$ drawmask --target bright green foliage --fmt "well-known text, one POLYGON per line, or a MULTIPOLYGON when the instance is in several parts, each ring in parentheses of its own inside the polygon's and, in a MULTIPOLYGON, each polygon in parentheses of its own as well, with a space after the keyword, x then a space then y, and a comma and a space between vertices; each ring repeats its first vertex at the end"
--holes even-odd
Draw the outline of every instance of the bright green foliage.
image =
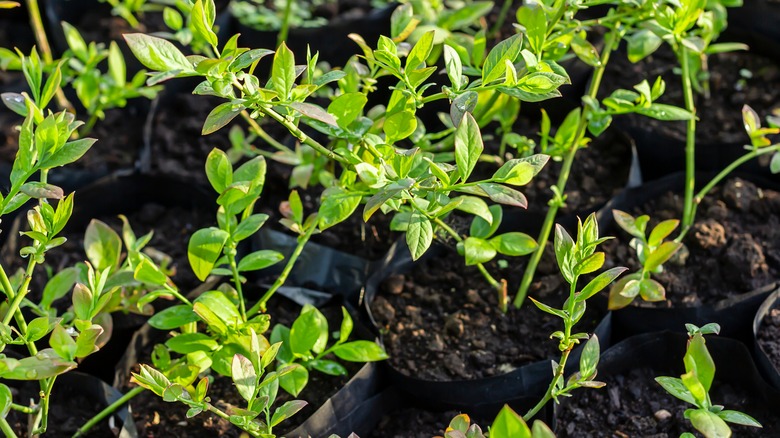
POLYGON ((683 247, 682 243, 675 241, 664 241, 679 225, 679 220, 668 220, 660 222, 648 235, 646 228, 650 218, 647 214, 636 218, 620 210, 614 210, 613 215, 617 224, 633 237, 630 244, 635 250, 642 268, 638 271, 625 276, 610 289, 609 300, 609 309, 614 310, 627 306, 638 296, 647 301, 663 301, 665 297, 665 289, 660 283, 651 278, 651 274, 657 274, 663 272, 663 265, 683 247))
POLYGON ((732 432, 727 423, 737 424, 754 427, 762 427, 760 423, 750 416, 739 411, 725 410, 723 406, 712 404, 709 393, 715 376, 715 364, 707 348, 704 338, 704 334, 716 334, 721 330, 718 324, 708 324, 700 328, 690 324, 686 324, 689 336, 688 346, 684 357, 685 373, 680 378, 666 377, 659 377, 655 379, 667 392, 679 399, 695 406, 685 411, 685 418, 689 420, 694 428, 707 438, 726 438, 731 436, 732 432))

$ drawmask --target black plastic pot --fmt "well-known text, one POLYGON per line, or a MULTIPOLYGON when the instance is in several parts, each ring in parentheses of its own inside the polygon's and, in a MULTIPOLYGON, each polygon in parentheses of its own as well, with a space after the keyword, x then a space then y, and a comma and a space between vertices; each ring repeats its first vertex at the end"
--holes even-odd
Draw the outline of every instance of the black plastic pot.
MULTIPOLYGON (((700 325, 715 321, 721 325, 721 335, 743 340, 748 343, 751 338, 750 321, 763 300, 772 292, 777 289, 780 284, 773 282, 750 292, 739 294, 715 303, 692 307, 666 308, 656 308, 640 307, 631 305, 622 309, 611 312, 617 340, 639 334, 664 330, 685 332, 684 323, 700 325)), ((670 191, 682 192, 684 181, 684 174, 677 173, 632 189, 626 190, 611 200, 598 214, 600 228, 603 235, 614 235, 618 231, 612 213, 614 209, 630 212, 635 208, 670 191)), ((731 176, 743 177, 765 188, 775 185, 755 176, 736 173, 731 176)), ((697 186, 710 179, 700 173, 697 177, 697 186)))
POLYGON ((758 340, 758 334, 761 329, 762 323, 772 310, 777 308, 780 301, 780 289, 770 294, 761 305, 755 315, 753 322, 753 346, 756 363, 763 375, 776 389, 780 390, 780 370, 777 364, 773 363, 768 353, 758 340))
MULTIPOLYGON (((472 380, 432 381, 407 375, 387 364, 389 380, 395 388, 412 397, 420 407, 436 410, 447 410, 454 409, 469 412, 491 412, 511 401, 526 398, 538 400, 551 380, 550 360, 543 360, 522 366, 506 374, 472 380)), ((367 281, 362 303, 363 316, 381 339, 381 326, 376 322, 370 305, 378 293, 381 282, 390 275, 406 272, 412 269, 414 263, 404 241, 400 240, 391 250, 384 262, 384 266, 376 271, 367 281)), ((611 343, 612 324, 611 315, 607 315, 594 330, 603 349, 611 343)), ((571 353, 568 363, 573 367, 577 365, 581 352, 581 345, 571 353)), ((437 257, 436 250, 432 247, 424 257, 437 257)), ((567 373, 574 370, 567 366, 567 373)))
MULTIPOLYGON (((122 396, 120 392, 96 377, 76 371, 72 371, 57 377, 53 391, 53 398, 56 403, 59 394, 75 394, 85 397, 89 402, 102 408, 108 406, 122 396)), ((138 436, 136 428, 129 411, 126 406, 117 410, 112 416, 105 420, 110 424, 115 437, 123 438, 134 438, 138 436)), ((50 419, 48 426, 48 430, 53 433, 57 433, 61 425, 53 423, 50 419)), ((5 381, 10 386, 17 387, 23 382, 17 381, 5 381)), ((25 405, 26 401, 14 400, 18 403, 25 405)), ((55 409, 54 405, 50 409, 55 409)))
MULTIPOLYGON (((306 60, 307 47, 311 47, 311 53, 319 52, 319 61, 326 61, 332 66, 343 66, 351 56, 360 53, 360 49, 353 41, 348 38, 348 34, 355 33, 361 35, 368 44, 373 47, 380 36, 389 34, 390 28, 390 17, 396 5, 392 5, 381 9, 375 9, 363 16, 358 18, 349 17, 336 19, 321 27, 297 28, 290 29, 285 43, 295 55, 296 63, 301 64, 306 60)), ((244 25, 231 15, 233 28, 241 35, 240 41, 242 45, 254 48, 276 49, 278 31, 259 31, 244 25)), ((259 69, 270 69, 270 63, 262 63, 259 69)))
MULTIPOLYGON (((614 345, 602 353, 598 366, 598 380, 602 380, 605 376, 611 376, 627 373, 634 369, 649 368, 656 372, 656 376, 678 376, 684 373, 683 359, 688 339, 686 334, 665 331, 634 336, 614 345)), ((706 336, 706 344, 716 366, 715 377, 717 381, 741 389, 770 406, 776 406, 780 399, 780 393, 770 388, 761 377, 747 349, 743 343, 720 336, 706 336)), ((556 406, 556 413, 567 409, 571 399, 564 398, 561 404, 556 406)), ((573 392, 575 400, 578 393, 586 391, 608 391, 609 387, 597 389, 582 388, 573 392)), ((740 409, 740 405, 725 408, 740 409)), ((712 400, 716 403, 723 400, 712 400)))

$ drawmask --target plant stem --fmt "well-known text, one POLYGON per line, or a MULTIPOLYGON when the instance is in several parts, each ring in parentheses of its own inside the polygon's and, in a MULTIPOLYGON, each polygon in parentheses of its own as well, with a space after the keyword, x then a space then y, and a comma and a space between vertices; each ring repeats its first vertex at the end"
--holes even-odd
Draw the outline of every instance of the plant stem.
POLYGON ((242 321, 247 322, 247 317, 246 306, 242 289, 242 285, 234 253, 230 252, 227 256, 233 277, 234 282, 238 296, 239 304, 239 309, 242 319, 242 321))
POLYGON ((265 311, 267 302, 273 295, 285 282, 293 268, 304 247, 317 227, 316 224, 312 224, 308 230, 303 234, 298 236, 297 241, 297 245, 287 262, 286 266, 276 279, 272 285, 255 305, 248 311, 248 315, 254 315, 259 311, 265 311))
POLYGON ((36 414, 35 427, 32 434, 36 436, 43 434, 47 431, 48 421, 48 415, 51 397, 51 393, 53 389, 53 386, 56 380, 57 376, 53 376, 40 382, 42 391, 44 394, 41 398, 41 407, 36 414))
POLYGON ((331 159, 336 161, 345 166, 349 166, 349 162, 344 158, 324 146, 301 131, 298 127, 285 117, 275 111, 271 108, 261 108, 260 111, 269 116, 284 126, 297 138, 303 143, 311 147, 321 154, 331 159))
MULTIPOLYGON (((560 203, 554 202, 549 207, 541 231, 537 240, 538 246, 531 258, 526 268, 517 294, 513 303, 516 308, 520 308, 526 298, 537 267, 541 259, 555 220, 560 203)), ((576 133, 562 164, 562 168, 556 186, 560 194, 565 193, 566 184, 580 143, 585 134, 588 123, 589 106, 584 105, 580 118, 576 133)), ((617 38, 617 34, 614 30, 607 35, 601 58, 600 65, 595 68, 589 87, 588 96, 595 99, 597 95, 605 69, 617 38)))
MULTIPOLYGON (((742 156, 731 163, 714 177, 700 190, 694 195, 691 215, 695 217, 696 211, 698 206, 706 195, 717 185, 738 167, 746 162, 751 160, 759 156, 780 151, 780 143, 772 146, 754 150, 742 156)), ((681 229, 680 235, 674 241, 681 242, 691 227, 681 229)))
POLYGON ((0 418, 0 430, 4 435, 7 438, 17 438, 17 436, 12 428, 5 418, 0 418))
POLYGON ((490 30, 489 34, 491 38, 496 36, 500 31, 507 18, 509 10, 512 4, 512 0, 504 0, 504 2, 499 13, 497 20, 494 24, 493 28, 490 30))
POLYGON ((120 398, 115 401, 89 420, 81 427, 76 432, 73 436, 73 438, 80 437, 87 433, 90 429, 109 416, 125 404, 145 390, 145 388, 139 386, 132 389, 120 398))
MULTIPOLYGON (((498 300, 499 306, 502 312, 506 313, 508 304, 506 296, 506 283, 503 281, 499 282, 489 273, 482 263, 477 263, 476 265, 479 271, 488 282, 498 293, 498 300)), ((463 242, 462 238, 459 234, 443 221, 439 218, 432 218, 435 224, 443 229, 459 243, 463 242)))
MULTIPOLYGON (((44 64, 53 64, 53 58, 52 51, 47 38, 40 11, 38 0, 26 0, 31 25, 34 33, 38 48, 41 50, 44 64)), ((72 112, 73 110, 72 106, 65 96, 61 88, 57 87, 55 95, 60 108, 68 110, 72 112)))
POLYGON ((286 3, 283 18, 282 24, 277 38, 277 47, 279 47, 287 38, 289 30, 289 22, 293 1, 294 0, 287 0, 286 3))
POLYGON ((686 144, 685 150, 686 162, 686 172, 684 192, 685 192, 684 207, 682 221, 682 230, 686 230, 692 225, 694 218, 694 207, 695 173, 695 136, 696 128, 695 105, 693 99, 693 90, 690 76, 691 72, 687 50, 683 45, 678 42, 678 56, 680 60, 682 72, 682 83, 686 110, 692 113, 694 117, 687 121, 686 144))
POLYGON ((249 124, 252 131, 259 137, 266 142, 271 146, 278 150, 285 152, 293 153, 293 151, 269 135, 257 122, 257 121, 251 118, 246 110, 241 111, 242 118, 249 124))
POLYGON ((11 403, 10 408, 16 411, 21 412, 25 414, 32 414, 37 412, 37 409, 27 406, 20 405, 15 403, 11 403))
POLYGON ((566 363, 571 352, 571 347, 563 352, 562 353, 561 360, 556 368, 553 379, 547 389, 543 398, 530 410, 522 417, 526 421, 530 421, 552 398, 552 394, 559 380, 563 378, 566 363))

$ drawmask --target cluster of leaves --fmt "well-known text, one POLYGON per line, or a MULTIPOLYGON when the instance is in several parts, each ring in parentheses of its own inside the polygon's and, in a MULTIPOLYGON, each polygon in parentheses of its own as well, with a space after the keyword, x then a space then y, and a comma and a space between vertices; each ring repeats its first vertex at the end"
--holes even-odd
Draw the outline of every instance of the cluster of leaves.
POLYGON ((444 438, 554 438, 555 436, 551 429, 540 420, 534 421, 533 425, 530 429, 525 420, 510 407, 506 404, 499 412, 487 433, 483 433, 482 429, 476 424, 472 424, 470 418, 465 414, 460 414, 453 418, 445 431, 444 438))
POLYGON ((647 228, 650 217, 645 215, 635 218, 629 214, 619 210, 613 210, 613 215, 616 223, 624 230, 632 236, 630 245, 636 252, 642 268, 638 271, 625 276, 618 281, 610 290, 609 299, 609 308, 613 310, 627 306, 639 295, 643 300, 652 302, 665 300, 665 287, 651 277, 652 274, 657 274, 663 272, 663 265, 683 247, 682 243, 675 241, 664 241, 679 226, 679 220, 673 219, 663 221, 656 225, 648 235, 647 228))
MULTIPOLYGON (((739 411, 727 410, 721 405, 716 405, 712 403, 709 392, 715 376, 715 364, 706 346, 704 335, 709 334, 718 334, 720 330, 719 324, 709 323, 700 328, 691 324, 686 324, 689 340, 684 358, 685 372, 680 378, 670 377, 659 377, 655 379, 665 390, 675 397, 687 403, 691 404, 696 408, 686 409, 684 415, 691 423, 695 429, 707 438, 724 437, 729 437, 733 434, 727 423, 756 427, 762 427, 760 423, 750 416, 739 411)), ((693 438, 695 434, 686 432, 680 438, 693 438)))

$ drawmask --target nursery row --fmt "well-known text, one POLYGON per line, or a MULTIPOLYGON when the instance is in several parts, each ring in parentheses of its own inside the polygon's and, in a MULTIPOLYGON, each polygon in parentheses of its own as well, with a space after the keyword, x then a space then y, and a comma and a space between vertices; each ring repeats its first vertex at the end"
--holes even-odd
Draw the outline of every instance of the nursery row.
POLYGON ((780 13, 774 2, 704 1, 401 1, 249 1, 28 0, 0 2, 0 19, 9 24, 0 37, 2 155, 0 282, 0 429, 7 436, 63 436, 512 437, 678 435, 687 437, 772 436, 780 434, 780 302, 780 95, 776 31, 765 20, 780 13))

